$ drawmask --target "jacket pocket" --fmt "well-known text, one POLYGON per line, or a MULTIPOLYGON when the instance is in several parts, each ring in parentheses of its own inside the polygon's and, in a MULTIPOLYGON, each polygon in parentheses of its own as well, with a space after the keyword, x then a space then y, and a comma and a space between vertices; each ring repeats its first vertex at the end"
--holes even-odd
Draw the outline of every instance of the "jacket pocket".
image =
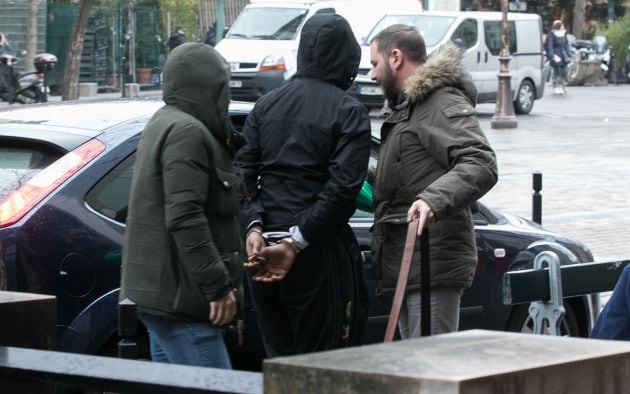
POLYGON ((175 312, 188 316, 204 320, 209 318, 209 304, 197 283, 193 281, 187 271, 178 262, 178 282, 176 294, 172 305, 175 312))
POLYGON ((215 169, 216 179, 218 183, 217 187, 211 188, 211 192, 208 198, 208 203, 209 211, 218 216, 233 216, 238 214, 238 185, 241 179, 237 173, 226 168, 216 167, 215 169))

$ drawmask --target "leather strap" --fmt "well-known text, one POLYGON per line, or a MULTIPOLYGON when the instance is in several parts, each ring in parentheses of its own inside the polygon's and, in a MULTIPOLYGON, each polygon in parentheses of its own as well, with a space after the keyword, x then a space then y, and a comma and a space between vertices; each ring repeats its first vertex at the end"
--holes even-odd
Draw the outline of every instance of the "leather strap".
POLYGON ((403 300, 405 295, 415 243, 417 238, 418 219, 415 219, 409 223, 400 270, 393 301, 384 341, 385 342, 392 342, 394 336, 398 321, 403 300))

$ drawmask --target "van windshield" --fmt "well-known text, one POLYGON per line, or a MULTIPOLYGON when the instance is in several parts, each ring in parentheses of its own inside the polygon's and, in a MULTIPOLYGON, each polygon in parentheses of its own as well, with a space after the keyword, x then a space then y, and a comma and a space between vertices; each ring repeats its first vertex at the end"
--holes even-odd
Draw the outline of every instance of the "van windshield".
POLYGON ((225 38, 253 40, 293 40, 296 36, 299 27, 302 23, 308 11, 307 9, 299 8, 278 8, 261 7, 257 8, 245 8, 234 23, 225 38))
POLYGON ((396 24, 402 24, 416 27, 424 39, 426 47, 432 47, 436 45, 441 41, 456 18, 455 17, 439 16, 415 15, 386 15, 374 27, 364 42, 365 45, 369 45, 373 37, 387 27, 396 24))

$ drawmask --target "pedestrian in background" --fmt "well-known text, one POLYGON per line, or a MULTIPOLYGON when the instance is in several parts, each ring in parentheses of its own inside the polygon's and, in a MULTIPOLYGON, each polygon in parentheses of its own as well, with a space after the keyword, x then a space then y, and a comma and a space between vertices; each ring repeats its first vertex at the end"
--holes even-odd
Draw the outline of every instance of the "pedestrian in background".
POLYGON ((563 95, 566 93, 565 88, 567 76, 567 67, 571 60, 571 52, 567 34, 562 21, 558 20, 553 22, 551 32, 547 37, 545 44, 546 55, 552 68, 552 82, 554 90, 554 94, 563 95))
POLYGON ((148 329, 153 361, 219 368, 232 368, 223 339, 223 326, 231 323, 237 311, 237 299, 240 292, 245 256, 238 217, 238 173, 231 162, 235 151, 243 141, 236 132, 228 117, 229 93, 229 66, 213 48, 200 43, 186 43, 174 49, 165 63, 163 97, 165 105, 156 112, 143 131, 139 144, 132 180, 128 215, 124 242, 120 299, 128 298, 137 304, 140 319, 148 329))
MULTIPOLYGON (((425 226, 432 226, 429 237, 431 272, 431 331, 434 335, 458 330, 460 300, 464 289, 471 285, 476 268, 477 257, 471 207, 497 182, 497 165, 495 155, 478 123, 475 110, 476 90, 470 74, 462 67, 462 51, 452 43, 443 46, 427 57, 425 42, 416 28, 404 25, 392 25, 376 35, 371 44, 372 79, 379 83, 392 110, 381 126, 381 145, 374 180, 375 223, 372 250, 373 260, 382 291, 393 292, 398 278, 406 237, 407 225, 415 216, 419 218, 419 234, 425 226)), ((398 324, 401 338, 420 337, 420 252, 418 247, 414 252, 408 285, 398 324)))
POLYGON ((12 57, 16 56, 15 55, 15 51, 13 47, 4 33, 0 33, 0 56, 5 55, 9 55, 12 57))
POLYGON ((215 46, 216 44, 216 20, 208 29, 208 30, 204 39, 204 43, 208 45, 215 46))
POLYGON ((302 29, 297 59, 297 76, 288 83, 260 98, 249 115, 243 131, 248 144, 238 152, 236 161, 243 174, 242 209, 250 267, 248 274, 252 298, 267 355, 271 357, 312 352, 360 344, 367 318, 367 291, 362 276, 361 252, 356 238, 348 223, 356 208, 356 198, 366 174, 370 151, 370 120, 367 110, 353 97, 346 93, 357 73, 360 59, 360 48, 346 19, 336 14, 319 14, 309 18, 302 29))
POLYGON ((185 43, 186 41, 185 35, 185 31, 183 27, 178 25, 179 26, 176 26, 174 31, 169 38, 168 44, 169 46, 169 52, 173 50, 176 47, 185 43))

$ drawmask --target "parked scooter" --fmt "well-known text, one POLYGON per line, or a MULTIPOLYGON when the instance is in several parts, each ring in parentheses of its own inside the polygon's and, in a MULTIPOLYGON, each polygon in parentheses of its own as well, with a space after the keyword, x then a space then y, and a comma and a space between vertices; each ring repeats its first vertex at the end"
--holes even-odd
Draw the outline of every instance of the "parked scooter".
POLYGON ((595 36, 592 41, 592 50, 588 59, 600 61, 600 67, 602 75, 606 80, 610 80, 611 68, 611 50, 608 44, 606 37, 602 36, 595 36))
POLYGON ((14 56, 7 54, 0 55, 0 98, 11 103, 15 102, 23 104, 32 103, 46 102, 49 92, 49 88, 46 82, 46 72, 52 70, 56 67, 58 60, 55 55, 48 53, 42 53, 35 56, 34 63, 35 71, 17 75, 13 67, 17 60, 14 56))

